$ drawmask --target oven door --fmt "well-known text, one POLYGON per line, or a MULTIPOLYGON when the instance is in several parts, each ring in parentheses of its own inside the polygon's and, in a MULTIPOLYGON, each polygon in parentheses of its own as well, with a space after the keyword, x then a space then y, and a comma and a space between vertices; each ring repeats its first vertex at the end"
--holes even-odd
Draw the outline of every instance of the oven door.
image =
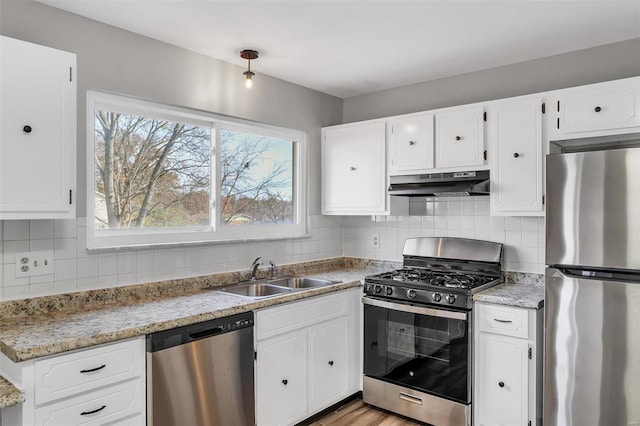
POLYGON ((471 328, 470 323, 471 315, 465 311, 454 311, 386 301, 365 296, 362 300, 364 304, 364 375, 466 404, 470 403, 471 328))

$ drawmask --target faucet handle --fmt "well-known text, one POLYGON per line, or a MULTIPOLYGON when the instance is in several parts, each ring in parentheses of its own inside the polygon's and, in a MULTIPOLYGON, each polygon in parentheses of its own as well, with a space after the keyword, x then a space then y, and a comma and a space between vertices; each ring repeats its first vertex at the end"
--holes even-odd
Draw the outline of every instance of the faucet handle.
POLYGON ((269 260, 269 264, 271 268, 272 279, 277 277, 277 267, 275 261, 271 260, 270 262, 269 260))

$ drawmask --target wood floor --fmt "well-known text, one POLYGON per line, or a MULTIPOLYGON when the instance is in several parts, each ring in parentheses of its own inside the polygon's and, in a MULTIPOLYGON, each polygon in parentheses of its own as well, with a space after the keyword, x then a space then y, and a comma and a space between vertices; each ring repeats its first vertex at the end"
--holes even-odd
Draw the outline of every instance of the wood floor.
POLYGON ((344 406, 309 424, 309 426, 403 426, 411 426, 421 424, 365 405, 361 399, 357 399, 344 406))

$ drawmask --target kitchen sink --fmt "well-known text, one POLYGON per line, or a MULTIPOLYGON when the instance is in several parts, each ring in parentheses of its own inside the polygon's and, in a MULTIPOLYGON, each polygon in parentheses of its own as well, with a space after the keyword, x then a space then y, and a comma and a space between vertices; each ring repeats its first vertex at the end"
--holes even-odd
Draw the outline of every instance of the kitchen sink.
POLYGON ((283 278, 268 280, 269 284, 281 286, 292 289, 306 289, 310 288, 321 287, 338 283, 341 281, 334 281, 321 279, 300 277, 285 277, 283 278))
POLYGON ((270 297, 292 292, 293 288, 290 288, 263 282, 259 282, 255 283, 242 283, 219 289, 215 288, 213 290, 254 298, 263 298, 270 297))
POLYGON ((310 289, 339 283, 341 281, 323 280, 323 279, 299 277, 284 277, 280 278, 250 282, 244 282, 221 288, 210 288, 213 290, 242 296, 255 299, 267 298, 290 293, 296 290, 310 289))

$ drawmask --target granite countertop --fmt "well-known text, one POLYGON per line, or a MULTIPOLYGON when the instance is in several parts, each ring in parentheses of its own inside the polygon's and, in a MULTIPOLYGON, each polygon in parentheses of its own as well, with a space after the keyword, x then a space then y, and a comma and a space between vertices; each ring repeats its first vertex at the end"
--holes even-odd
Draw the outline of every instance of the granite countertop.
POLYGON ((475 294, 473 300, 479 302, 491 303, 519 307, 535 309, 541 309, 544 305, 544 282, 542 276, 537 274, 520 274, 520 277, 507 276, 507 281, 501 284, 475 294))
POLYGON ((29 316, 21 316, 0 320, 0 350, 12 361, 19 362, 72 350, 138 336, 239 313, 358 286, 366 275, 376 273, 380 269, 373 267, 359 267, 304 274, 309 276, 343 281, 341 283, 328 286, 297 291, 269 298, 255 300, 240 296, 218 292, 213 288, 200 289, 190 294, 171 296, 157 296, 142 300, 126 301, 83 309, 61 310, 29 316))
POLYGON ((0 376, 0 409, 6 408, 20 403, 24 401, 24 395, 22 391, 18 389, 12 384, 4 378, 5 377, 0 376))

